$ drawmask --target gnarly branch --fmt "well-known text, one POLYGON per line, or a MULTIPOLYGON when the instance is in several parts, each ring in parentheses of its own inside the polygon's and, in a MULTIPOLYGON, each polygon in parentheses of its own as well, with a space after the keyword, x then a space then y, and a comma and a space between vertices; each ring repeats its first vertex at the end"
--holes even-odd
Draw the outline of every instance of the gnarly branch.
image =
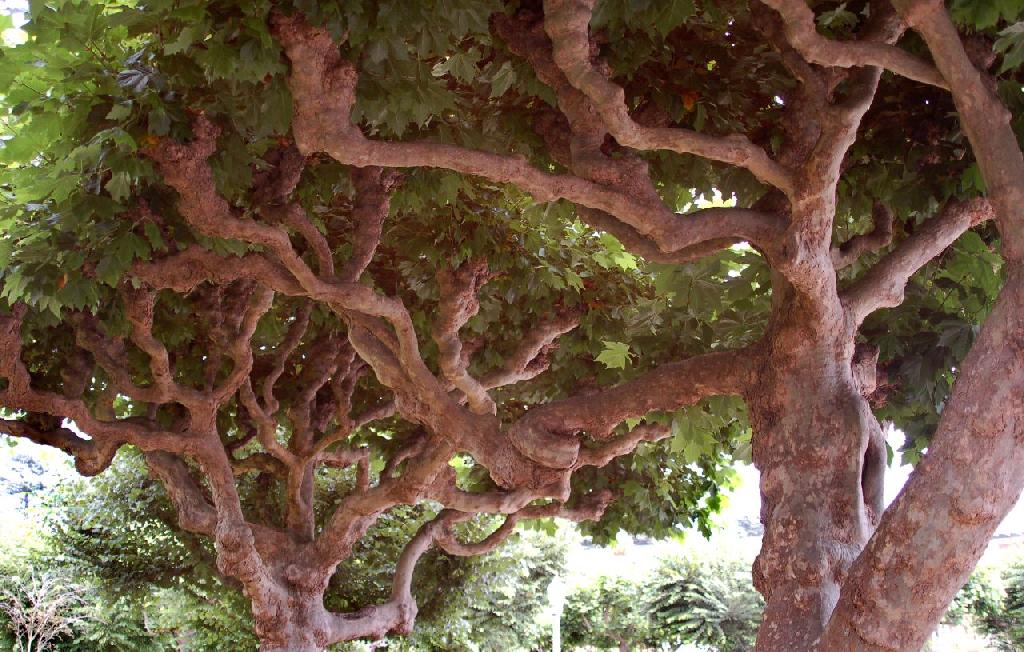
POLYGON ((581 449, 576 467, 588 466, 603 467, 616 458, 631 453, 641 442, 656 442, 670 437, 672 433, 669 427, 656 424, 640 424, 627 433, 594 447, 581 449))
POLYGON ((623 89, 612 82, 590 62, 589 24, 595 0, 546 0, 545 4, 545 28, 553 43, 555 61, 572 84, 588 96, 595 104, 609 131, 621 145, 643 150, 666 149, 680 153, 691 154, 745 168, 763 182, 779 189, 788 195, 794 191, 792 175, 786 169, 770 158, 764 150, 750 142, 744 135, 716 137, 685 129, 657 128, 644 127, 635 122, 629 114, 624 98, 623 89))
MULTIPOLYGON (((1020 441, 1024 434, 1024 412, 1019 397, 1024 391, 1024 324, 1020 305, 1024 304, 1024 156, 1010 122, 1010 113, 968 56, 955 26, 941 0, 896 0, 892 2, 910 26, 923 37, 939 70, 948 82, 961 121, 985 181, 991 208, 983 212, 994 217, 1000 232, 1007 277, 996 303, 962 364, 929 449, 893 505, 886 510, 875 533, 850 570, 833 613, 819 640, 820 649, 919 650, 982 554, 985 544, 1021 494, 1024 462, 1020 441), (930 589, 920 592, 922 577, 930 589), (925 546, 895 545, 911 541, 925 546)), ((960 231, 971 225, 984 200, 975 200, 958 209, 960 231)), ((895 265, 904 277, 912 265, 895 265)), ((913 252, 905 258, 916 262, 913 252)))
POLYGON ((296 456, 277 440, 277 424, 266 411, 259 405, 250 383, 245 381, 238 391, 239 400, 256 427, 258 441, 265 451, 279 460, 287 467, 292 466, 296 456))
POLYGON ((778 12, 784 20, 787 39, 797 51, 811 63, 842 68, 869 66, 879 67, 916 81, 944 89, 948 88, 945 79, 935 67, 894 46, 868 41, 837 41, 829 39, 819 34, 816 28, 814 13, 804 0, 760 0, 778 12))
POLYGON ((845 268, 857 261, 860 257, 866 253, 877 251, 891 244, 893 233, 893 214, 888 208, 879 202, 873 205, 872 216, 874 227, 869 233, 852 237, 841 245, 832 249, 832 256, 833 266, 838 270, 845 268))
POLYGON ((610 501, 610 492, 601 492, 586 497, 576 507, 568 508, 558 503, 524 508, 509 515, 498 529, 479 542, 465 543, 458 540, 452 531, 452 527, 471 518, 473 514, 451 510, 443 510, 438 516, 424 524, 402 552, 395 571, 390 600, 384 604, 367 608, 355 614, 335 614, 331 641, 336 642, 361 637, 381 637, 389 633, 403 634, 410 631, 418 609, 411 588, 412 578, 417 562, 432 545, 436 545, 449 554, 460 556, 483 554, 491 550, 509 537, 519 520, 558 516, 577 521, 599 519, 610 501))
MULTIPOLYGON (((14 307, 11 316, 0 317, 0 379, 6 379, 6 386, 0 389, 0 404, 8 408, 69 419, 90 435, 93 446, 72 445, 64 436, 54 434, 52 438, 69 446, 71 454, 80 453, 84 456, 75 460, 83 474, 92 475, 103 470, 113 457, 113 452, 123 444, 133 444, 144 450, 165 450, 182 453, 191 449, 193 442, 180 433, 163 430, 147 419, 132 418, 109 421, 96 418, 86 404, 81 400, 31 388, 30 374, 21 359, 21 326, 26 310, 21 303, 14 307)), ((23 429, 22 434, 27 436, 35 433, 23 429)), ((58 423, 44 430, 57 430, 58 423)), ((39 432, 40 438, 51 436, 39 432)))
POLYGON ((135 262, 129 274, 155 289, 169 289, 181 293, 188 293, 204 282, 223 284, 241 280, 261 282, 271 287, 276 291, 289 296, 303 296, 305 292, 295 279, 278 263, 261 254, 253 253, 238 257, 225 257, 195 244, 177 253, 151 262, 135 262))
POLYGON ((571 331, 579 325, 580 315, 575 312, 567 312, 539 324, 525 334, 516 350, 509 357, 501 368, 483 376, 479 382, 485 391, 529 380, 544 372, 551 365, 547 353, 553 346, 558 337, 571 331))
POLYGON ((313 305, 311 302, 304 302, 298 310, 283 339, 276 347, 271 368, 262 380, 262 391, 263 407, 267 414, 273 415, 278 411, 280 404, 274 394, 274 387, 283 373, 288 360, 298 347, 308 328, 313 305))
POLYGON ((231 338, 225 352, 233 364, 232 372, 208 394, 214 406, 219 406, 236 393, 243 383, 247 382, 253 363, 252 339, 259 321, 272 307, 274 292, 264 287, 257 286, 249 288, 238 296, 241 304, 228 314, 231 338))
POLYGON ((986 75, 975 66, 966 52, 962 41, 943 4, 935 0, 895 0, 893 4, 911 27, 924 38, 940 71, 949 84, 960 120, 971 144, 972 151, 986 183, 988 197, 992 203, 1002 238, 1002 256, 1008 260, 1024 260, 1024 182, 1024 156, 1010 126, 1012 115, 1002 102, 986 75))
POLYGON ((281 206, 264 207, 261 211, 262 214, 276 219, 302 236, 313 252, 316 260, 320 274, 328 277, 334 275, 334 264, 331 249, 326 238, 317 228, 308 217, 304 209, 296 203, 291 203, 281 206))
POLYGON ((250 472, 265 473, 278 478, 285 477, 287 473, 287 469, 281 461, 274 457, 266 453, 253 453, 239 459, 232 459, 231 463, 233 470, 236 475, 243 475, 250 472))
POLYGON ((355 202, 352 209, 352 216, 355 226, 352 236, 352 254, 339 274, 341 280, 347 282, 356 282, 370 263, 381 238, 383 223, 388 214, 391 192, 398 183, 399 176, 395 171, 371 166, 363 168, 357 168, 352 171, 352 180, 356 193, 355 202))
POLYGON ((469 359, 464 353, 462 341, 459 337, 459 330, 479 311, 480 305, 477 295, 480 289, 491 277, 488 271, 486 261, 482 259, 475 259, 466 262, 456 270, 439 269, 436 275, 440 293, 440 301, 432 330, 432 336, 439 349, 439 365, 446 380, 465 395, 471 410, 479 414, 494 414, 497 407, 486 391, 486 387, 468 373, 469 359))
POLYGON ((530 456, 554 468, 567 468, 576 464, 580 450, 580 442, 573 434, 586 430, 595 439, 607 438, 618 424, 629 418, 641 417, 657 410, 673 410, 715 395, 742 394, 748 390, 751 382, 750 370, 755 367, 760 354, 755 349, 741 349, 734 351, 709 353, 678 362, 664 364, 626 383, 594 393, 553 402, 531 410, 509 428, 509 436, 521 450, 528 451, 530 456))
MULTIPOLYGON (((497 155, 439 143, 369 141, 349 119, 357 77, 355 66, 341 58, 337 47, 325 29, 311 27, 299 16, 288 17, 277 15, 274 19, 275 31, 292 63, 292 71, 289 82, 293 95, 295 117, 293 127, 299 149, 305 152, 326 152, 339 162, 357 166, 410 167, 438 167, 515 185, 541 201, 562 199, 613 215, 642 235, 653 238, 662 250, 671 251, 672 244, 661 245, 666 238, 677 237, 681 220, 661 202, 652 188, 640 195, 632 189, 620 188, 570 175, 552 175, 533 168, 523 157, 497 155)), ((750 146, 735 140, 716 140, 715 149, 725 157, 743 161, 759 170, 770 166, 758 164, 750 146)), ((723 233, 714 239, 731 238, 748 239, 767 250, 772 244, 722 229, 723 233)))
POLYGON ((146 463, 151 472, 159 479, 175 508, 180 526, 187 531, 214 537, 217 518, 216 511, 206 495, 193 477, 187 466, 178 456, 159 451, 154 451, 145 454, 146 463))
POLYGON ((975 199, 966 201, 950 201, 941 212, 924 223, 916 231, 842 293, 843 301, 855 322, 859 323, 872 312, 881 308, 898 306, 902 301, 904 289, 911 276, 919 269, 949 246, 967 229, 993 217, 992 204, 986 199, 975 199))
POLYGON ((95 475, 106 469, 112 461, 119 444, 106 439, 100 440, 82 438, 72 430, 61 427, 42 429, 22 420, 0 419, 0 432, 9 436, 23 438, 38 444, 54 447, 68 454, 75 460, 77 470, 84 475, 95 475))

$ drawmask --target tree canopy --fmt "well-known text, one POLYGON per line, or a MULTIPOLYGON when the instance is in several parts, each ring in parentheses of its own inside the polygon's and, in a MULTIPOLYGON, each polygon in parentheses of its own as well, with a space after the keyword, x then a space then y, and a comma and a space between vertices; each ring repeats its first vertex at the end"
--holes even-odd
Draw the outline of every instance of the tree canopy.
POLYGON ((0 63, 3 117, 0 223, 0 431, 64 449, 86 475, 107 469, 120 446, 136 445, 172 500, 180 529, 214 540, 218 571, 244 586, 264 649, 318 650, 333 642, 410 630, 417 610, 410 583, 418 559, 432 545, 458 556, 491 550, 526 520, 559 516, 582 520, 598 538, 626 529, 663 536, 683 526, 706 530, 735 459, 751 458, 761 471, 765 544, 753 577, 767 604, 758 649, 914 649, 937 621, 1021 487, 1024 359, 1019 306, 1024 164, 1019 148, 1024 5, 1014 0, 893 0, 839 2, 695 0, 337 2, 198 0, 31 1, 24 26, 5 31, 0 63), (412 515, 433 513, 410 537, 379 604, 323 603, 331 579, 383 515, 412 515), (929 451, 900 500, 883 515, 881 480, 887 456, 879 418, 905 429, 912 453, 929 451), (467 527, 480 512, 505 516, 492 532, 467 527), (925 604, 910 605, 922 580, 931 588, 925 604))

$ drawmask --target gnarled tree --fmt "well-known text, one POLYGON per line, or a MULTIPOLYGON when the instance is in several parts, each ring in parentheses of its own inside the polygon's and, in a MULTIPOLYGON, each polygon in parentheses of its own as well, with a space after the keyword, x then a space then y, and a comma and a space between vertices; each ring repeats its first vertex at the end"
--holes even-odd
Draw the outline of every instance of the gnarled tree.
MULTIPOLYGON (((762 472, 764 543, 753 576, 767 603, 760 650, 915 650, 921 646, 1024 484, 1022 275, 1024 164, 1010 112, 989 72, 997 58, 988 33, 1020 12, 1015 3, 954 2, 966 38, 938 0, 877 0, 810 7, 802 0, 640 3, 583 0, 308 3, 191 0, 118 4, 32 3, 27 44, 4 51, 8 200, 1 251, 8 313, 0 323, 0 403, 12 413, 2 429, 70 452, 83 473, 99 473, 123 444, 138 446, 177 507, 181 527, 215 539, 220 571, 245 587, 264 649, 317 650, 333 642, 408 630, 417 611, 409 587, 416 560, 432 544, 460 556, 497 546, 523 518, 598 518, 617 490, 647 498, 663 521, 715 508, 716 454, 735 449, 744 417, 730 397, 742 397, 753 432, 753 461, 762 472), (374 520, 389 508, 423 501, 442 507, 398 559, 391 600, 350 613, 329 613, 322 602, 328 579, 374 520), (883 511, 884 438, 870 401, 907 429, 928 452, 895 505, 883 511), (355 484, 321 517, 316 492, 333 467, 357 467, 355 484), (505 514, 504 524, 481 542, 459 540, 456 525, 480 512, 505 514), (673 436, 669 474, 645 461, 637 446, 673 436), (937 357, 914 329, 921 316, 946 327, 937 357), (735 204, 692 209, 693 193, 716 188, 735 204), (631 348, 644 356, 620 376, 591 362, 601 340, 606 367, 626 368, 631 348), (925 401, 908 381, 909 359, 933 388, 925 401), (960 360, 1002 279, 1006 281, 968 355, 960 360), (265 500, 242 503, 239 485, 254 481, 265 500), (878 378, 879 355, 895 377, 878 378), (671 503, 681 482, 688 500, 671 503)), ((999 41, 1007 101, 1020 103, 1018 31, 999 41)))

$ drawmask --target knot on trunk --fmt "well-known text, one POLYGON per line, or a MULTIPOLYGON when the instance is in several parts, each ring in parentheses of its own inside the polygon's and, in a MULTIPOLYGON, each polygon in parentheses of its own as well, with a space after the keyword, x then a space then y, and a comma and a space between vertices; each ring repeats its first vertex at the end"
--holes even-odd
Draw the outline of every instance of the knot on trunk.
POLYGON ((283 574, 285 580, 297 590, 321 595, 326 588, 327 580, 324 574, 308 567, 297 564, 289 564, 285 569, 283 574))
POLYGON ((580 448, 580 441, 575 437, 554 432, 540 424, 531 423, 527 420, 523 420, 512 428, 509 433, 512 444, 527 457, 546 467, 554 469, 566 469, 571 467, 576 463, 580 448))
POLYGON ((877 368, 880 349, 875 345, 864 343, 860 343, 856 346, 851 365, 853 374, 858 390, 863 397, 868 398, 876 391, 878 383, 878 373, 877 368))

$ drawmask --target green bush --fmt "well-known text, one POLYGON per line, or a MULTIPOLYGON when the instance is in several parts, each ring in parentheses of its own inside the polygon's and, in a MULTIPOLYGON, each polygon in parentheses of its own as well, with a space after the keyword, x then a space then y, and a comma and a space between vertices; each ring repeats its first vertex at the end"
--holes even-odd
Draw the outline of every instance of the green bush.
POLYGON ((600 577, 595 583, 579 587, 567 597, 562 619, 562 634, 566 645, 580 647, 587 645, 601 649, 629 650, 648 641, 651 631, 651 624, 648 615, 648 601, 644 584, 620 577, 600 577))
POLYGON ((650 607, 654 633, 659 641, 677 646, 688 642, 710 647, 721 652, 744 652, 753 648, 763 609, 763 600, 753 587, 749 564, 734 560, 714 559, 671 558, 662 563, 656 573, 650 607))
POLYGON ((604 577, 591 584, 579 587, 568 597, 563 622, 563 637, 568 647, 612 648, 624 650, 642 648, 674 649, 682 644, 694 644, 719 652, 743 652, 752 650, 760 622, 763 601, 752 585, 749 563, 708 554, 692 554, 666 558, 649 577, 635 578, 604 577))

